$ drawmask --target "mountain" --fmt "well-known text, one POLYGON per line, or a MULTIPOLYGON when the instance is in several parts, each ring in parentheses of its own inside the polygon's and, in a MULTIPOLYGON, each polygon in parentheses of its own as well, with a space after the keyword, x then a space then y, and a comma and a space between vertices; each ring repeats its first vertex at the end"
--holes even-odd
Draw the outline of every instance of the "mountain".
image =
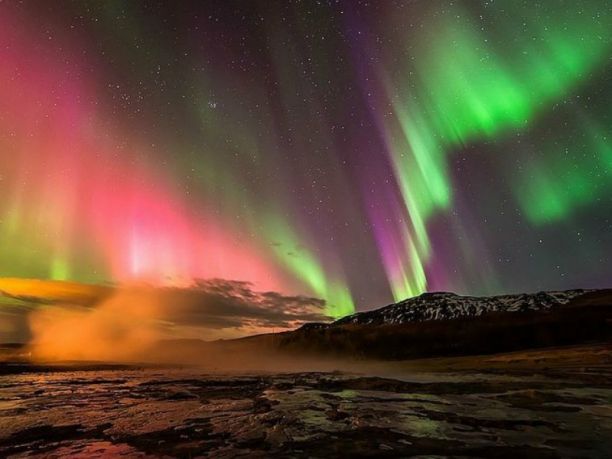
POLYGON ((450 320, 471 317, 476 317, 495 312, 530 312, 546 310, 566 304, 589 291, 578 289, 573 290, 550 292, 540 292, 533 294, 504 295, 488 297, 461 296, 453 293, 443 292, 425 293, 373 311, 358 313, 342 318, 329 325, 334 326, 351 324, 364 325, 402 324, 414 322, 423 322, 435 320, 450 320))
POLYGON ((483 297, 461 296, 448 292, 426 293, 376 310, 354 314, 328 324, 318 323, 307 324, 294 331, 252 339, 251 343, 265 343, 267 347, 287 352, 349 356, 360 358, 399 359, 440 356, 486 354, 551 346, 612 341, 612 290, 575 290, 483 297))

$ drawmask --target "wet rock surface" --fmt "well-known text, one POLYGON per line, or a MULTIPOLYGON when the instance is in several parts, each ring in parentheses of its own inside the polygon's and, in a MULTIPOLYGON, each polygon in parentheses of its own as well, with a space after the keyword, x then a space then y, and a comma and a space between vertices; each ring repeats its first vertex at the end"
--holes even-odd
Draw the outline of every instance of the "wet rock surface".
POLYGON ((11 374, 0 377, 0 457, 319 457, 490 457, 503 458, 610 457, 612 453, 612 366, 534 372, 505 371, 465 371, 450 373, 404 373, 394 378, 334 373, 305 373, 232 376, 212 376, 192 370, 124 369, 11 374))

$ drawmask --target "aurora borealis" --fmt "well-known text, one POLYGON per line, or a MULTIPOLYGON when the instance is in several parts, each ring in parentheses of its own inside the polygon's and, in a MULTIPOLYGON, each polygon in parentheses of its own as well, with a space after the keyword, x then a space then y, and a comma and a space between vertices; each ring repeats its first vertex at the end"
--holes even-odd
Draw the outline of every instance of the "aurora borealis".
POLYGON ((157 285, 185 286, 200 278, 252 282, 255 289, 324 299, 328 315, 337 317, 436 289, 476 294, 609 286, 612 269, 612 6, 608 0, 480 1, 240 1, 236 0, 164 2, 91 1, 21 2, 8 0, 0 4, 0 276, 63 280, 100 284, 143 281, 157 285))

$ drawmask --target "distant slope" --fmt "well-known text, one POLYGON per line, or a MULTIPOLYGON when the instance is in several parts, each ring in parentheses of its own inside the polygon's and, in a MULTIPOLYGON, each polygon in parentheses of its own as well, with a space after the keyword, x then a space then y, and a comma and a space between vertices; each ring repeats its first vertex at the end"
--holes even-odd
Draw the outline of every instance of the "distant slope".
POLYGON ((259 345, 264 347, 293 353, 320 354, 369 358, 398 359, 435 356, 485 354, 551 346, 607 341, 612 340, 612 290, 571 290, 564 292, 548 292, 480 298, 460 296, 448 293, 436 293, 426 294, 373 311, 355 314, 328 324, 308 324, 292 332, 248 338, 243 341, 251 346, 259 345))

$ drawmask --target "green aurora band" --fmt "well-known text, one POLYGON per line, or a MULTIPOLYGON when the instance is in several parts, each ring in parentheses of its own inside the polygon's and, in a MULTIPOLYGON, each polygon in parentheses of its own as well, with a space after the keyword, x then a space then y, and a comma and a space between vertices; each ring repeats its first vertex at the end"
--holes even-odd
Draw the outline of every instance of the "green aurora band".
MULTIPOLYGON (((411 46, 407 53, 406 71, 393 78, 391 69, 379 75, 386 90, 386 98, 393 107, 396 123, 385 123, 385 135, 396 177, 410 221, 408 231, 415 244, 407 246, 405 259, 410 261, 402 273, 393 275, 395 282, 391 287, 396 300, 424 292, 428 285, 422 273, 430 257, 430 244, 426 224, 436 212, 448 210, 452 203, 452 186, 447 171, 447 155, 471 143, 485 140, 496 141, 513 132, 528 132, 535 121, 553 105, 587 81, 610 57, 612 21, 606 1, 568 2, 548 1, 526 6, 508 0, 495 3, 488 16, 481 12, 476 18, 469 9, 456 6, 449 8, 445 13, 432 15, 428 28, 407 39, 411 46)), ((573 208, 594 200, 609 174, 599 180, 592 181, 592 165, 583 163, 575 167, 564 161, 553 160, 556 170, 546 171, 540 166, 532 169, 528 180, 517 180, 516 194, 526 216, 532 223, 541 224, 567 216, 573 208)), ((609 136, 591 126, 593 142, 588 148, 598 149, 603 167, 610 168, 609 136)), ((559 158, 564 150, 552 152, 559 158)))

